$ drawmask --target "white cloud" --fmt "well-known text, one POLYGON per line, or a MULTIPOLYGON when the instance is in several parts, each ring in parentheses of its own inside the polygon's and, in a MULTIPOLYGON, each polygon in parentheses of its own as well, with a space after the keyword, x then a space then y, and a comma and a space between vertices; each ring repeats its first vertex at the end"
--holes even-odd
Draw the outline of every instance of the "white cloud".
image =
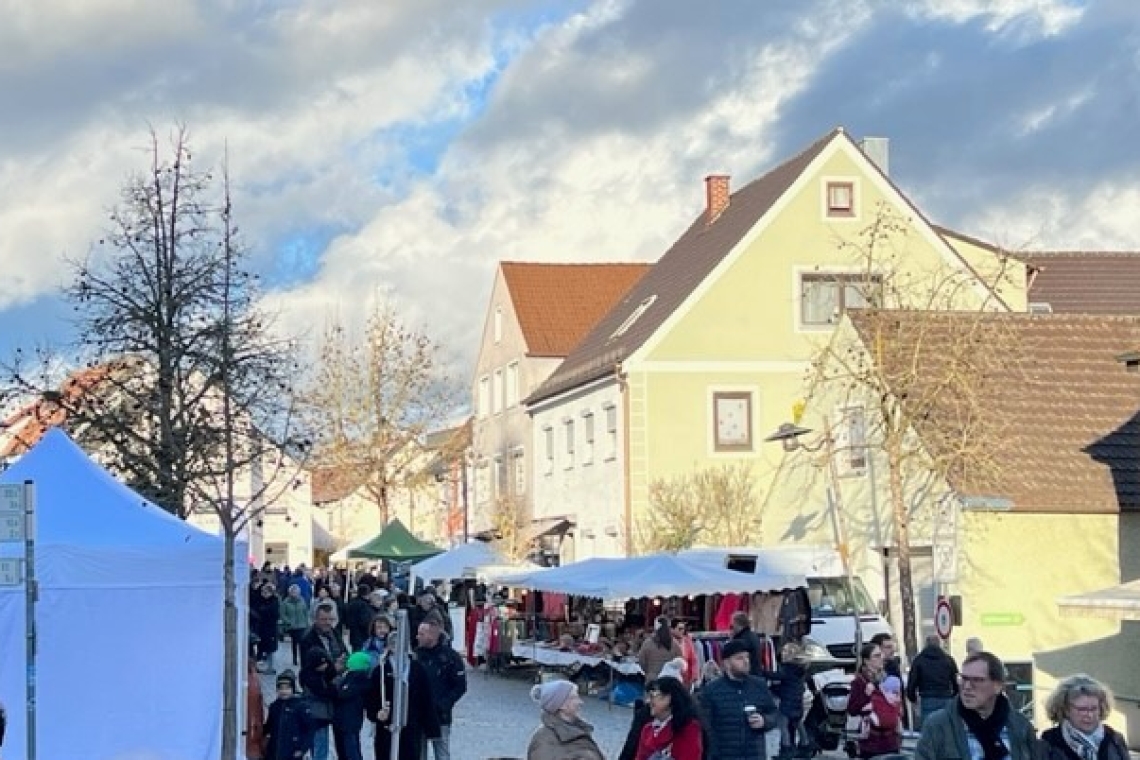
POLYGON ((907 8, 908 12, 919 17, 960 24, 981 19, 988 31, 1025 40, 1040 37, 1052 37, 1064 32, 1080 20, 1084 12, 1083 6, 1070 0, 920 0, 907 8))

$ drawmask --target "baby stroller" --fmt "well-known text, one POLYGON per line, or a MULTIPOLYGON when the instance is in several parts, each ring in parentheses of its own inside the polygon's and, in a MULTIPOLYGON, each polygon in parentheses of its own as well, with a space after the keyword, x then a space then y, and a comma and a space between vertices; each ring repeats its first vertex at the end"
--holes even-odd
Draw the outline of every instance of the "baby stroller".
POLYGON ((847 716, 846 712, 852 676, 839 669, 833 669, 813 674, 807 681, 807 686, 813 697, 811 707, 804 719, 803 726, 814 746, 822 751, 833 751, 840 748, 846 737, 847 716))

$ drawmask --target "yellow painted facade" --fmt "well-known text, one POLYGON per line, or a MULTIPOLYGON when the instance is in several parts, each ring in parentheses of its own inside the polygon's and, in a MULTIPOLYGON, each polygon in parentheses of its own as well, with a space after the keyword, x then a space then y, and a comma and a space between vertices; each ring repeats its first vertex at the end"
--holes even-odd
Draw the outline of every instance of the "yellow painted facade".
MULTIPOLYGON (((832 326, 806 327, 801 324, 800 278, 804 273, 854 273, 867 265, 851 247, 859 243, 861 234, 882 213, 904 222, 907 229, 892 238, 890 255, 899 258, 895 270, 910 275, 914 283, 925 283, 947 271, 970 272, 940 238, 845 137, 835 138, 743 241, 626 364, 630 387, 629 462, 630 509, 635 523, 648 507, 648 486, 654 479, 681 476, 698 469, 745 459, 753 462, 759 494, 768 493, 781 453, 777 445, 763 443, 763 438, 792 416, 793 404, 804 397, 810 363, 830 338, 832 326), (712 393, 718 390, 753 390, 751 452, 728 454, 714 452, 712 393), (826 188, 829 182, 850 182, 854 188, 855 216, 847 220, 827 217, 826 188)), ((977 308, 990 294, 982 284, 963 290, 963 308, 977 308)), ((1009 281, 1025 285, 1023 264, 1009 281)), ((978 248, 970 253, 980 261, 993 254, 978 248)), ((1025 292, 1009 300, 1024 308, 1025 292)), ((741 542, 759 542, 761 536, 747 536, 741 542)))

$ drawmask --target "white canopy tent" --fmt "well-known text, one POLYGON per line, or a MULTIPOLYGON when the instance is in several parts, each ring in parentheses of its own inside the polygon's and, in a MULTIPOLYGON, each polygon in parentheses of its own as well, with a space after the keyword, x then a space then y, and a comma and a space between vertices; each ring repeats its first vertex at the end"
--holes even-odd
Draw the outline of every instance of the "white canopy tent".
MULTIPOLYGON (((14 484, 30 480, 35 483, 37 528, 35 570, 40 592, 36 609, 38 757, 54 760, 107 760, 125 758, 162 758, 166 760, 214 760, 220 755, 223 659, 223 541, 148 503, 89 459, 64 433, 51 429, 41 442, 0 477, 0 482, 14 484)), ((9 726, 5 755, 26 757, 25 684, 25 600, 23 586, 0 588, 0 699, 8 706, 9 726)), ((248 572, 238 572, 238 601, 243 608, 247 594, 248 572)), ((0 544, 4 556, 22 556, 21 544, 0 544)), ((247 550, 243 544, 237 548, 239 569, 245 563, 247 550)))
POLYGON ((490 580, 508 586, 597 598, 606 601, 616 601, 630 598, 680 596, 717 593, 748 593, 760 591, 776 591, 806 586, 806 576, 782 573, 771 578, 762 574, 742 573, 713 566, 668 553, 663 553, 629 558, 594 558, 552 569, 497 575, 490 580))
POLYGON ((538 569, 532 562, 512 563, 487 543, 477 540, 465 544, 461 544, 443 553, 413 564, 411 568, 412 575, 426 581, 439 580, 450 580, 481 577, 538 569))

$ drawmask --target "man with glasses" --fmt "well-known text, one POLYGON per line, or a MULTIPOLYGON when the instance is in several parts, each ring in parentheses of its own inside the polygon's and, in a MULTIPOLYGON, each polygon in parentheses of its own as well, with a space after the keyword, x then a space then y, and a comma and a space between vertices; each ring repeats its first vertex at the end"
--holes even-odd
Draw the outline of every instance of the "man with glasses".
POLYGON ((959 679, 959 696, 946 709, 936 712, 925 720, 916 750, 917 760, 1033 760, 1037 743, 1035 732, 1028 720, 1012 707, 1004 694, 1004 666, 996 656, 986 651, 968 656, 963 662, 959 679))

